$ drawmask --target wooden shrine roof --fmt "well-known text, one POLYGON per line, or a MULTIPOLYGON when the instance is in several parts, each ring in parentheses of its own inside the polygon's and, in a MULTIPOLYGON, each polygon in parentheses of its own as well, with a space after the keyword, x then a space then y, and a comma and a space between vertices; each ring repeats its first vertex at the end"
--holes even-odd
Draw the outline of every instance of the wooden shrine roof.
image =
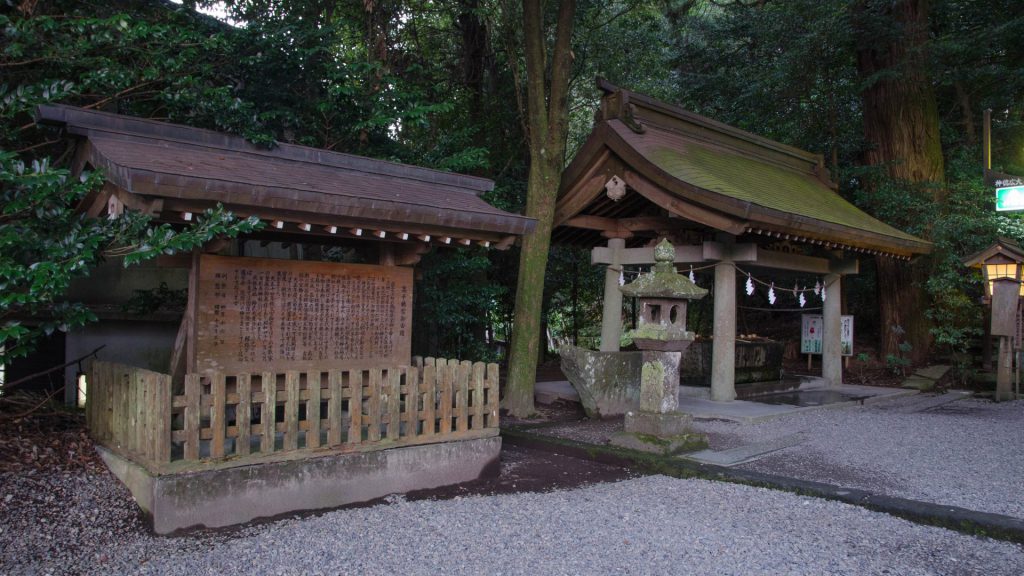
MULTIPOLYGON (((60 105, 38 107, 37 122, 57 125, 85 141, 79 152, 79 166, 87 164, 104 171, 108 184, 107 194, 113 193, 126 207, 146 209, 162 221, 181 221, 219 202, 240 216, 255 215, 270 222, 282 233, 324 236, 318 242, 357 235, 407 239, 449 244, 477 242, 506 248, 515 237, 531 231, 536 221, 492 207, 477 195, 494 188, 491 180, 289 144, 264 149, 236 136, 196 128, 60 105)), ((90 199, 94 207, 104 204, 102 199, 90 199)))
POLYGON ((676 229, 699 228, 725 231, 737 235, 760 235, 842 249, 904 257, 931 251, 929 243, 875 219, 838 195, 821 157, 738 129, 643 95, 623 90, 602 80, 598 84, 605 92, 597 120, 590 136, 564 174, 555 216, 555 241, 593 245, 603 243, 602 234, 626 236, 645 230, 664 234, 676 229), (626 196, 617 201, 610 199, 604 186, 615 175, 627 184, 626 196))

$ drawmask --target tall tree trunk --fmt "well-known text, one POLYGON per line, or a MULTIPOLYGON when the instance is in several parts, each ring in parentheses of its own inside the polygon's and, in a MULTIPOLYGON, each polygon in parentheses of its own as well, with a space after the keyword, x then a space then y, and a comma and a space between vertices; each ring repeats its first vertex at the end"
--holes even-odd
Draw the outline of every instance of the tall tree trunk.
MULTIPOLYGON (((907 188, 908 195, 930 185, 934 202, 945 202, 944 171, 936 100, 927 72, 927 53, 929 33, 929 0, 900 0, 882 3, 860 0, 854 7, 854 22, 858 37, 857 58, 860 77, 868 83, 862 94, 864 134, 868 145, 864 158, 866 164, 884 166, 887 176, 907 188), (889 26, 877 26, 881 21, 889 26)), ((926 358, 931 346, 930 327, 924 313, 927 307, 927 298, 922 286, 927 274, 926 262, 909 265, 880 256, 877 260, 879 317, 882 334, 882 354, 899 354, 899 343, 904 340, 912 345, 911 357, 917 362, 926 358)))
POLYGON ((574 0, 562 0, 559 8, 549 75, 546 63, 546 36, 543 23, 543 9, 540 0, 523 0, 523 28, 527 81, 527 121, 530 161, 528 180, 526 215, 538 221, 535 230, 524 237, 521 250, 512 336, 508 382, 505 391, 504 405, 511 415, 525 417, 534 413, 534 387, 541 340, 540 325, 544 287, 544 278, 548 259, 554 210, 563 167, 568 127, 568 87, 572 62, 570 47, 576 5, 574 0))

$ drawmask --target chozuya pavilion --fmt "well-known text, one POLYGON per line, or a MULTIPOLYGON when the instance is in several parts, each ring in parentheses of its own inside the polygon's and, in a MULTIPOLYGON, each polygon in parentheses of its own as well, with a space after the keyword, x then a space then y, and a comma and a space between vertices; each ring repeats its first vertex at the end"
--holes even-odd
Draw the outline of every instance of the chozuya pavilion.
POLYGON ((823 377, 834 387, 842 381, 840 281, 843 275, 858 273, 858 254, 907 260, 930 251, 930 244, 871 217, 838 195, 821 155, 809 153, 698 115, 662 101, 597 80, 603 95, 594 127, 586 141, 564 173, 554 216, 554 242, 592 247, 592 263, 606 265, 601 351, 617 351, 622 330, 620 276, 623 265, 654 264, 653 246, 664 237, 676 246, 675 263, 714 267, 714 311, 711 380, 711 399, 721 401, 735 400, 736 282, 738 265, 746 271, 771 269, 821 275, 827 294, 823 307, 823 377))

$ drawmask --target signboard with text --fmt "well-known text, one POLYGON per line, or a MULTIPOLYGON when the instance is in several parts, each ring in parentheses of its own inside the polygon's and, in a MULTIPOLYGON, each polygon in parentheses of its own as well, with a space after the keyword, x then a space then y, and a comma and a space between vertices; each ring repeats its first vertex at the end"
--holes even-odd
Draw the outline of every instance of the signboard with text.
MULTIPOLYGON (((822 347, 823 319, 821 315, 810 315, 804 314, 802 318, 801 340, 801 354, 822 354, 822 347)), ((841 319, 841 355, 846 356, 853 356, 853 315, 843 315, 841 319)))
POLYGON ((199 265, 199 288, 196 295, 195 368, 200 371, 217 370, 229 373, 315 369, 358 368, 409 363, 411 354, 412 268, 202 255, 199 265))

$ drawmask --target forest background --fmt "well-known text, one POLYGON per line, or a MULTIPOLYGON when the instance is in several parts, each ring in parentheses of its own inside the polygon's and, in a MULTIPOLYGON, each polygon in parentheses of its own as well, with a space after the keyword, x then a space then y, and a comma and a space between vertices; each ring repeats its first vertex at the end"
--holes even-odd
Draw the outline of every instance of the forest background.
MULTIPOLYGON (((259 225, 216 210, 186 231, 157 227, 140 216, 91 223, 74 214, 75 201, 100 182, 97 174, 76 181, 68 178, 69 143, 31 122, 38 104, 59 102, 235 133, 264 145, 288 142, 488 177, 497 184, 486 200, 508 211, 525 211, 530 158, 527 51, 521 4, 508 0, 241 0, 224 2, 5 0, 0 13, 0 199, 0 365, 25 354, 48 332, 73 329, 94 318, 85 306, 60 300, 69 283, 109 257, 127 255, 129 262, 193 247, 218 234, 244 234, 259 225), (36 326, 16 319, 45 311, 53 319, 36 326)), ((934 242, 934 254, 897 269, 887 260, 862 259, 860 274, 845 281, 846 307, 877 357, 900 353, 920 362, 936 354, 968 367, 966 352, 983 332, 980 278, 964 269, 959 260, 1002 235, 1024 241, 1024 225, 1018 215, 994 212, 994 191, 981 180, 981 113, 993 109, 993 168, 1024 176, 1024 4, 1016 0, 621 0, 572 2, 566 161, 588 136, 599 97, 594 77, 671 102, 703 115, 824 156, 842 195, 882 220, 934 242)), ((518 252, 462 248, 428 253, 418 267, 414 352, 444 357, 496 359, 511 337, 518 252)), ((561 341, 594 347, 599 333, 603 271, 590 265, 588 249, 553 246, 546 267, 539 337, 542 356, 561 341)), ((551 64, 560 2, 541 3, 541 37, 551 64)), ((763 314, 746 320, 758 326, 799 325, 798 314, 763 314)), ((697 332, 711 333, 710 315, 696 312, 697 332)))

